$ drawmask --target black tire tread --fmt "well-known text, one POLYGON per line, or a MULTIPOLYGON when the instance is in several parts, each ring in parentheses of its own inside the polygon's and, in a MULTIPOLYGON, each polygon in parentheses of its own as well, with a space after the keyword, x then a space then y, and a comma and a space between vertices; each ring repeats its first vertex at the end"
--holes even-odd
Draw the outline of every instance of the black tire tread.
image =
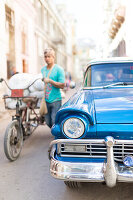
POLYGON ((4 139, 4 150, 5 154, 8 159, 8 160, 13 161, 15 161, 19 156, 21 152, 21 149, 19 153, 16 157, 12 157, 8 149, 8 136, 10 128, 12 128, 15 124, 19 126, 19 122, 16 120, 14 120, 10 122, 7 127, 5 132, 4 139))
POLYGON ((64 181, 65 185, 70 188, 72 189, 76 189, 81 188, 81 182, 71 181, 64 181))

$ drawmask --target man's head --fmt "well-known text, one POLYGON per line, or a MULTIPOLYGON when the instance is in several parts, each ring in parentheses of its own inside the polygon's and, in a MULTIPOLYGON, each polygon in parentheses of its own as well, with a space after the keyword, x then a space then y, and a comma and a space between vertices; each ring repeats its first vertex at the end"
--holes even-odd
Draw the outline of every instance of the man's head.
POLYGON ((44 50, 44 56, 45 62, 49 65, 50 65, 54 64, 55 56, 55 52, 52 48, 48 48, 44 50))

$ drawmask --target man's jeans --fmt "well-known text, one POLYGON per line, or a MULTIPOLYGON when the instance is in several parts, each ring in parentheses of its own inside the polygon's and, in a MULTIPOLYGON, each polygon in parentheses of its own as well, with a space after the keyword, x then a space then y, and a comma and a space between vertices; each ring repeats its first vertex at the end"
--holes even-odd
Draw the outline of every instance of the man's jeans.
POLYGON ((51 103, 46 102, 47 106, 48 112, 45 116, 45 120, 47 125, 51 128, 54 123, 55 123, 55 119, 57 111, 60 109, 62 101, 61 103, 61 99, 60 101, 58 101, 51 103))

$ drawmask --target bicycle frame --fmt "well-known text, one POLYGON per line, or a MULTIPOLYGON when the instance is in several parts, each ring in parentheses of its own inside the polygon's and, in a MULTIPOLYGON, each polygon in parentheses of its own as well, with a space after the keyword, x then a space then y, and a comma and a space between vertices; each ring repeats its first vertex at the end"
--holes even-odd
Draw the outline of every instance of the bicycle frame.
MULTIPOLYGON (((11 96, 5 96, 3 97, 5 105, 5 108, 8 109, 6 105, 6 99, 9 98, 17 100, 16 107, 16 112, 14 116, 12 116, 12 120, 18 120, 22 127, 25 122, 26 127, 27 126, 29 125, 31 121, 34 122, 34 126, 37 127, 39 126, 37 125, 43 124, 42 121, 42 120, 38 114, 36 113, 35 108, 36 105, 38 100, 37 97, 33 97, 29 96, 24 97, 24 90, 27 89, 36 82, 39 78, 34 81, 30 85, 29 87, 22 89, 11 89, 5 80, 1 78, 0 81, 1 82, 3 82, 3 80, 11 92, 11 96), (22 104, 22 100, 25 104, 26 102, 26 107, 22 109, 21 110, 20 105, 22 104), (34 114, 34 118, 31 119, 30 116, 31 112, 32 113, 34 114)), ((34 129, 35 131, 35 128, 34 129)))

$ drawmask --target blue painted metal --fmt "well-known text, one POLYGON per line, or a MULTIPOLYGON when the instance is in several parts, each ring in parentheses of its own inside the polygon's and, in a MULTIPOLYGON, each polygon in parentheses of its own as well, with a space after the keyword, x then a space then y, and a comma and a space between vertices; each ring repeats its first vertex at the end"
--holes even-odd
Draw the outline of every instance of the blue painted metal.
POLYGON ((96 163, 95 162, 97 163, 100 162, 98 163, 102 162, 106 162, 107 159, 103 158, 91 158, 79 157, 81 158, 75 157, 61 157, 56 154, 55 157, 56 159, 60 161, 71 162, 85 162, 83 163, 88 162, 92 162, 96 163))
POLYGON ((123 87, 112 87, 114 88, 101 89, 93 90, 94 99, 96 112, 96 123, 99 124, 133 124, 133 87, 131 88, 123 87))
POLYGON ((62 121, 62 116, 71 115, 71 113, 79 115, 79 114, 84 115, 87 117, 92 125, 95 124, 95 116, 94 103, 92 91, 86 91, 80 90, 80 91, 71 97, 61 108, 57 113, 56 118, 55 124, 56 123, 58 123, 58 121, 62 121))
MULTIPOLYGON (((102 88, 84 89, 79 91, 72 96, 61 108, 57 113, 56 117, 55 124, 52 129, 52 133, 55 137, 55 139, 62 138, 67 138, 63 131, 63 124, 66 119, 73 116, 82 119, 85 125, 85 132, 81 138, 100 138, 98 139, 104 138, 109 135, 117 139, 133 139, 133 85, 127 86, 119 86, 114 86, 107 88, 102 88)), ((94 69, 99 65, 105 68, 109 67, 110 68, 115 65, 116 67, 120 68, 120 66, 131 66, 131 69, 133 69, 133 62, 125 61, 124 62, 115 60, 111 63, 107 62, 97 62, 90 66, 94 69)))

